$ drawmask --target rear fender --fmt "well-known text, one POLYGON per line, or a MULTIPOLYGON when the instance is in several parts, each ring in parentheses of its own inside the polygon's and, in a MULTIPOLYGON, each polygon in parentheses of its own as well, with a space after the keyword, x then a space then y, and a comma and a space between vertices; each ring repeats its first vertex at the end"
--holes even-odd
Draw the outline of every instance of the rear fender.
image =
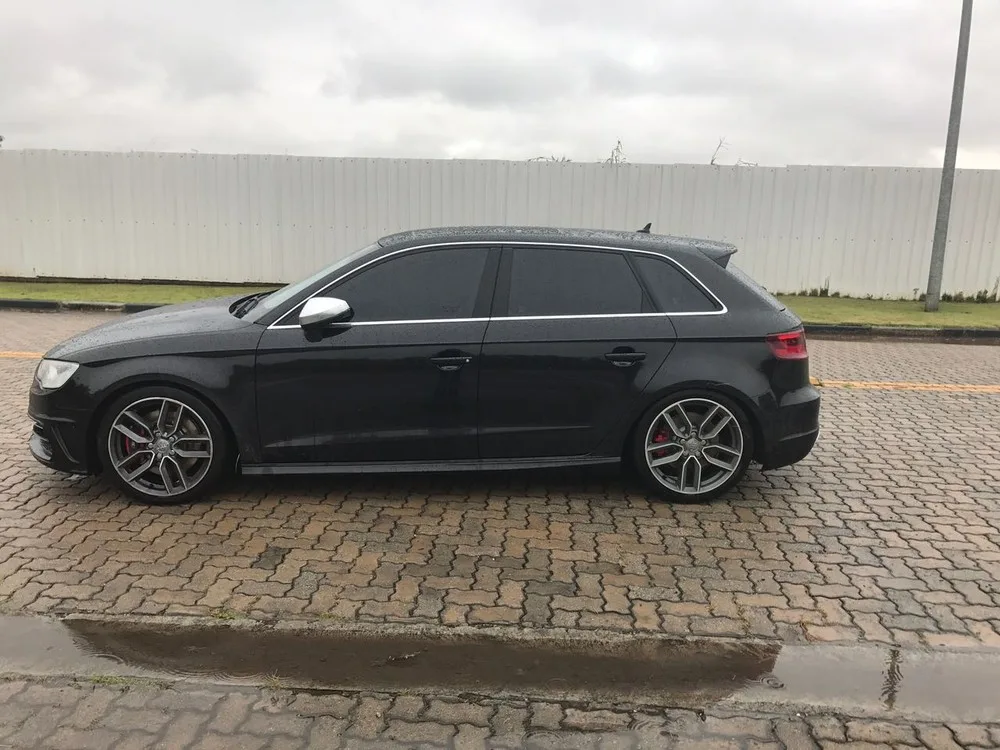
POLYGON ((640 418, 652 405, 674 393, 691 389, 718 393, 730 398, 742 407, 751 423, 754 432, 755 458, 759 460, 766 444, 766 414, 776 409, 776 399, 765 374, 769 351, 763 341, 747 342, 679 342, 647 385, 641 396, 599 448, 600 455, 624 455, 640 418), (705 350, 709 346, 719 346, 727 355, 705 350))

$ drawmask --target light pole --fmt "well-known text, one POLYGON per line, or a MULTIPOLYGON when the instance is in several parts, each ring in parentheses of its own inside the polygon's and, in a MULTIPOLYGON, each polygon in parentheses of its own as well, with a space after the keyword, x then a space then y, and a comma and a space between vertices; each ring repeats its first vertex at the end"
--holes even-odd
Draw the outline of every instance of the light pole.
POLYGON ((942 171, 938 205, 925 303, 925 312, 936 312, 939 306, 948 229, 964 93, 970 35, 973 0, 963 0, 951 106, 942 171))

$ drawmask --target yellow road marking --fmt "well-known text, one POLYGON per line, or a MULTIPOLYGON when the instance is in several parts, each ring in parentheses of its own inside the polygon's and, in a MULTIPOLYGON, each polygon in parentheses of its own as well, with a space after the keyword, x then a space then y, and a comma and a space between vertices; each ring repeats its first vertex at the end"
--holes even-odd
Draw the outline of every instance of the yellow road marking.
POLYGON ((42 353, 14 351, 0 351, 0 358, 7 359, 41 359, 42 353))
MULTIPOLYGON (((866 381, 832 380, 812 377, 811 382, 818 387, 840 389, 895 390, 912 391, 982 393, 993 394, 1000 394, 1000 384, 996 385, 925 383, 890 381, 866 381)), ((18 351, 0 351, 0 359, 13 359, 36 360, 42 357, 42 353, 18 351)))

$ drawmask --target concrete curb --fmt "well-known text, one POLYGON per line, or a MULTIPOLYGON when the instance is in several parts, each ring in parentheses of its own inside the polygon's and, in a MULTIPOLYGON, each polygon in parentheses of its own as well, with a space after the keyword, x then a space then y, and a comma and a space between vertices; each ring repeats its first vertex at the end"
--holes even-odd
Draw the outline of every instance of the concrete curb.
POLYGON ((25 299, 0 299, 0 309, 63 312, 69 311, 134 313, 165 306, 159 303, 127 303, 76 301, 37 300, 25 299))
POLYGON ((837 339, 859 339, 863 340, 886 339, 915 340, 935 342, 948 342, 967 343, 976 342, 1000 344, 1000 329, 979 329, 950 327, 936 328, 923 328, 896 326, 850 325, 830 324, 813 324, 805 323, 806 336, 818 339, 828 338, 837 339))
MULTIPOLYGON (((888 338, 904 340, 941 341, 966 343, 975 342, 1000 344, 1000 329, 945 328, 921 328, 897 326, 882 326, 847 324, 815 324, 805 323, 806 335, 818 339, 826 338, 871 340, 888 338)), ((0 309, 62 312, 67 311, 136 313, 163 306, 167 303, 127 303, 17 299, 0 299, 0 309)))

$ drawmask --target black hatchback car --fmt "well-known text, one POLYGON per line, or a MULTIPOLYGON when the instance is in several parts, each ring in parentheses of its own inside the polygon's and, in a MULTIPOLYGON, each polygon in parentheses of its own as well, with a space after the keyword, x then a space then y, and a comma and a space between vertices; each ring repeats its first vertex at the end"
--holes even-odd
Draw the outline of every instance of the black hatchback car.
POLYGON ((152 502, 188 500, 207 492, 233 468, 245 474, 435 471, 561 467, 628 462, 652 489, 673 500, 704 502, 739 482, 752 459, 769 469, 800 461, 817 440, 820 396, 810 384, 805 336, 799 318, 730 264, 732 245, 644 233, 507 227, 477 227, 412 231, 388 236, 304 280, 272 292, 159 308, 100 326, 53 347, 38 366, 30 394, 31 452, 44 465, 70 473, 105 473, 133 497, 152 502))

